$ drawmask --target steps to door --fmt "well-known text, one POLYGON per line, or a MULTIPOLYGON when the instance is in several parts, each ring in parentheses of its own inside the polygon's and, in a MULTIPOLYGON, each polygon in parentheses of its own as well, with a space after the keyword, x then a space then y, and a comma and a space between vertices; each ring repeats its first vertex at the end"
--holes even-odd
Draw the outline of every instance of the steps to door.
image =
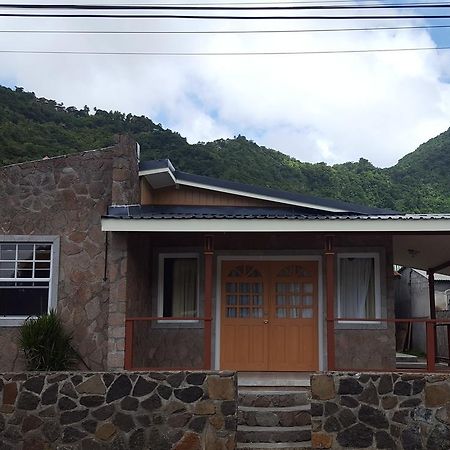
POLYGON ((238 412, 237 449, 283 449, 288 450, 311 449, 311 433, 310 392, 308 388, 291 386, 284 388, 278 385, 274 387, 257 385, 258 386, 248 386, 249 382, 243 386, 238 385, 238 412))

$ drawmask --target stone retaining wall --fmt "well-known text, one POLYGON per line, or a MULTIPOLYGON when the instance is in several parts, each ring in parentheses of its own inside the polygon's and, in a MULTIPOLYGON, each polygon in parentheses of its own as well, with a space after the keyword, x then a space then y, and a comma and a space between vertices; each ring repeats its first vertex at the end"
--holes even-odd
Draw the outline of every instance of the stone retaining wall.
POLYGON ((313 375, 311 379, 312 399, 311 411, 312 419, 312 443, 314 449, 364 449, 445 450, 450 448, 450 375, 426 374, 376 373, 333 373, 313 375))
POLYGON ((92 373, 13 373, 0 375, 0 449, 45 450, 53 449, 76 450, 127 449, 174 450, 231 450, 235 448, 235 437, 237 417, 237 394, 235 373, 230 372, 196 372, 92 373))

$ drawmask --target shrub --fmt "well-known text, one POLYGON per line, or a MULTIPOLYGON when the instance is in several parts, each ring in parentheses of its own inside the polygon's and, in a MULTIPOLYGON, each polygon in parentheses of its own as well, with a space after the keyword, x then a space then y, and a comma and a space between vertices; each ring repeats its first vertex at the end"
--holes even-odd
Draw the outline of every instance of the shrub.
POLYGON ((72 334, 66 332, 63 327, 59 316, 52 309, 49 313, 36 318, 31 317, 26 319, 20 330, 19 344, 25 356, 28 370, 35 371, 61 371, 73 369, 79 358, 77 353, 72 346, 72 334))

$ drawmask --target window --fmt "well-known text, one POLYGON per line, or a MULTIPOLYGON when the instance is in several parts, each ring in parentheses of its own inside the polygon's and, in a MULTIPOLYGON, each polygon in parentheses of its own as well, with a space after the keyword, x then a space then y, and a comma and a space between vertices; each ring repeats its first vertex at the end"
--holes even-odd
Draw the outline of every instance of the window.
POLYGON ((343 318, 349 318, 372 319, 380 317, 380 289, 379 266, 379 259, 378 254, 340 254, 338 257, 338 317, 343 318))
POLYGON ((30 316, 36 316, 48 312, 51 305, 52 287, 53 249, 55 245, 51 242, 26 242, 0 241, 0 319, 18 319, 30 316))
POLYGON ((159 262, 159 279, 158 302, 158 315, 162 317, 198 317, 198 259, 197 255, 191 254, 185 254, 183 255, 160 255, 159 262))

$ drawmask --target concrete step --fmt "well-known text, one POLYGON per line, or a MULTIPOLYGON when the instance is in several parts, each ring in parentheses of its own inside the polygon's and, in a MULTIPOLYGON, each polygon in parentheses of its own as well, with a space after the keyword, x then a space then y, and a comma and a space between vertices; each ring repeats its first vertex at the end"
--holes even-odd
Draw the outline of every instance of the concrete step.
POLYGON ((238 386, 247 387, 245 386, 255 387, 259 386, 284 387, 282 388, 291 387, 310 387, 310 381, 311 373, 307 372, 238 372, 238 386))
POLYGON ((247 389, 239 389, 238 398, 238 404, 241 406, 264 407, 285 407, 306 405, 310 403, 310 391, 294 390, 252 390, 245 388, 247 389))
POLYGON ((279 449, 286 450, 299 450, 297 449, 306 450, 304 449, 311 450, 311 442, 284 442, 282 443, 238 443, 236 448, 242 450, 275 450, 279 449))
POLYGON ((238 411, 238 425, 259 426, 284 427, 300 426, 311 425, 311 418, 310 405, 299 405, 301 406, 285 407, 251 407, 239 406, 238 411))
POLYGON ((418 362, 418 358, 417 356, 403 353, 398 353, 397 351, 396 356, 396 361, 397 363, 412 362, 418 362))
POLYGON ((273 443, 304 442, 310 442, 311 438, 311 429, 310 425, 302 426, 282 427, 238 425, 236 437, 237 437, 237 442, 242 444, 247 443, 273 443))

